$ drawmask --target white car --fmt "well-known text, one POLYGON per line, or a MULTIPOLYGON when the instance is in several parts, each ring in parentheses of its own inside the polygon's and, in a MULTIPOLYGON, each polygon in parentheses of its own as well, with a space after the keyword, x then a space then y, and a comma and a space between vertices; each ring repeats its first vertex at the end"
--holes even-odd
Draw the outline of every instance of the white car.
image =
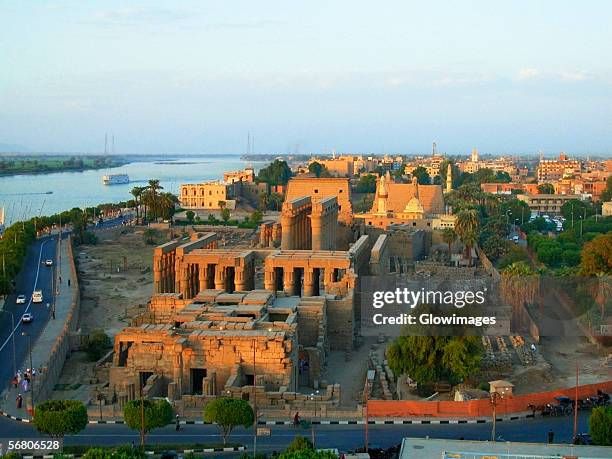
POLYGON ((24 304, 26 303, 26 299, 25 295, 18 295, 16 298, 16 304, 24 304))
POLYGON ((21 319, 23 323, 30 323, 32 322, 34 318, 33 314, 29 313, 25 313, 24 315, 23 313, 22 319, 21 319))
POLYGON ((47 266, 51 266, 53 265, 53 261, 51 259, 47 259, 45 262, 46 267, 47 266))
POLYGON ((43 297, 42 290, 34 290, 32 294, 32 302, 35 303, 42 303, 43 301, 43 297))

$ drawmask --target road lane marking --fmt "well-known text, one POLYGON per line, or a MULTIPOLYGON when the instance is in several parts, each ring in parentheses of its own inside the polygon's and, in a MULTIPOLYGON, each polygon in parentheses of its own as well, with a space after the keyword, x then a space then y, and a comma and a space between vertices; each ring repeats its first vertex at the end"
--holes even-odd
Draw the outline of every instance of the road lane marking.
MULTIPOLYGON (((36 290, 39 277, 41 263, 42 257, 42 252, 44 245, 51 239, 47 239, 42 241, 40 249, 36 275, 33 289, 31 290, 36 290)), ((17 330, 21 324, 21 317, 19 317, 17 324, 0 348, 0 353, 11 339, 13 335, 17 330)), ((25 310, 24 309, 24 314, 28 312, 30 307, 32 303, 32 295, 30 294, 28 303, 25 310)))

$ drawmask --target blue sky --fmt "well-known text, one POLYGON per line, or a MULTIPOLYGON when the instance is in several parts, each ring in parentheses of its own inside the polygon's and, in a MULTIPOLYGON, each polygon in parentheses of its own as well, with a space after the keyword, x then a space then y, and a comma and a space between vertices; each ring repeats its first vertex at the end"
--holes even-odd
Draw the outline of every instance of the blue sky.
POLYGON ((606 1, 369 1, 157 1, 0 1, 0 143, 21 144, 38 151, 102 151, 105 132, 114 133, 118 153, 244 153, 248 131, 254 134, 257 153, 346 151, 418 153, 429 152, 434 139, 442 152, 465 153, 475 146, 483 153, 556 153, 561 150, 578 154, 612 154, 612 2, 606 1))

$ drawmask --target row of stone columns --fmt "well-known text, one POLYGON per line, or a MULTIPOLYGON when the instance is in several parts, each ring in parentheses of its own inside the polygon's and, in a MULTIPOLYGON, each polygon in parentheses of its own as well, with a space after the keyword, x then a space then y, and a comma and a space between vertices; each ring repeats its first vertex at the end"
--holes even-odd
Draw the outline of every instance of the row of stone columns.
POLYGON ((285 250, 307 250, 311 248, 311 233, 310 220, 306 212, 298 212, 295 214, 282 214, 281 217, 282 237, 281 242, 281 248, 285 250))
MULTIPOLYGON (((303 289, 305 297, 321 295, 319 287, 321 274, 323 274, 323 280, 324 288, 338 281, 334 278, 335 272, 334 268, 319 269, 315 268, 303 268, 303 289)), ((285 293, 292 296, 301 294, 302 283, 300 277, 295 275, 301 271, 301 269, 289 268, 281 268, 283 272, 282 276, 282 288, 285 293)), ((266 269, 264 275, 264 286, 266 290, 277 291, 277 273, 273 267, 272 269, 266 269)))
POLYGON ((163 253, 154 257, 153 273, 154 283, 154 293, 168 293, 173 292, 175 283, 174 268, 175 261, 174 258, 174 251, 167 253, 163 253))

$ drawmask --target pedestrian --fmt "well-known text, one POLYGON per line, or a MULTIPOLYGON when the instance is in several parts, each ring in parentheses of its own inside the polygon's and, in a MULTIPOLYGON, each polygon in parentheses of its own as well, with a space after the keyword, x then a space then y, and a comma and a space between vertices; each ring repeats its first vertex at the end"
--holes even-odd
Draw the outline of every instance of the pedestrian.
POLYGON ((552 429, 550 429, 547 434, 547 440, 548 444, 552 444, 554 440, 554 433, 552 429))
POLYGON ((17 380, 18 384, 20 384, 22 379, 22 377, 21 370, 18 370, 17 373, 17 380))
POLYGON ((179 431, 180 429, 180 419, 178 413, 176 416, 176 431, 179 431))
POLYGON ((17 409, 21 409, 22 407, 23 399, 22 394, 19 393, 16 398, 16 405, 17 409))
POLYGON ((17 388, 18 386, 17 376, 16 375, 12 378, 11 383, 13 386, 13 388, 17 388))
POLYGON ((300 421, 300 419, 299 412, 296 412, 294 416, 294 418, 293 422, 294 426, 298 426, 300 421))
POLYGON ((71 284, 70 278, 68 278, 67 283, 69 287, 71 284))

